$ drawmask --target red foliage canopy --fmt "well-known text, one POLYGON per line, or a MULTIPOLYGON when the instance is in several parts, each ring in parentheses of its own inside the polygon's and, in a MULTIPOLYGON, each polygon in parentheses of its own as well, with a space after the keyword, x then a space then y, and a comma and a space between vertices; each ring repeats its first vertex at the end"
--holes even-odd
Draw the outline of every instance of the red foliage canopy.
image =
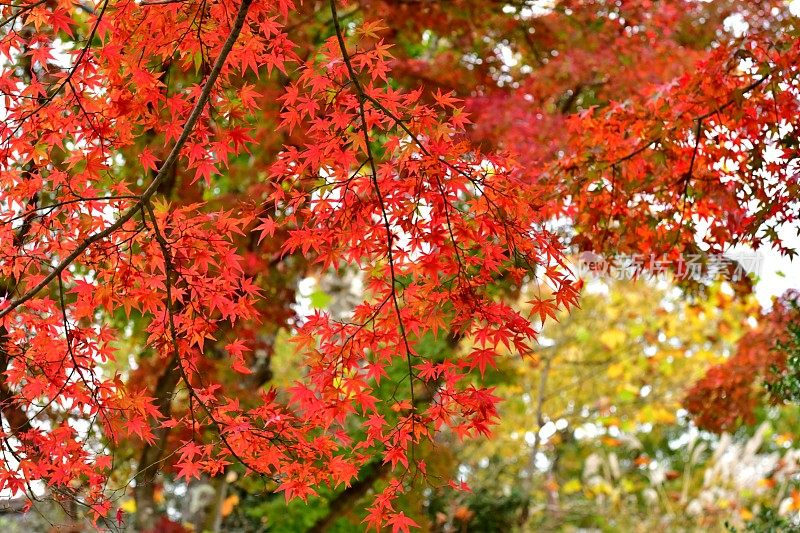
POLYGON ((774 378, 775 370, 780 371, 786 366, 786 354, 778 344, 787 342, 788 324, 798 320, 797 291, 789 291, 776 301, 772 310, 764 316, 757 327, 743 336, 738 345, 736 353, 723 363, 710 368, 703 377, 689 389, 684 404, 698 426, 711 431, 720 432, 734 430, 742 423, 751 424, 755 422, 755 409, 768 400, 763 385, 774 378))

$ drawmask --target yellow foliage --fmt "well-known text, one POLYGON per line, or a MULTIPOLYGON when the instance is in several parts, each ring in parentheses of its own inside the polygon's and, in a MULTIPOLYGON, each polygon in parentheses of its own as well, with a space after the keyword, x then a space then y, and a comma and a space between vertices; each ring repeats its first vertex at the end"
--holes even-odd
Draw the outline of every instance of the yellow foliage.
POLYGON ((131 514, 135 513, 137 509, 136 502, 134 498, 126 498, 119 507, 127 514, 131 514))
POLYGON ((562 487, 562 491, 566 494, 572 494, 581 491, 583 487, 581 482, 578 478, 573 478, 566 482, 562 487))
POLYGON ((624 374, 625 368, 623 364, 619 363, 616 363, 609 366, 606 373, 607 373, 608 377, 614 379, 618 378, 624 374))
POLYGON ((225 499, 221 507, 221 513, 223 517, 230 515, 239 503, 239 495, 233 494, 225 499))
POLYGON ((647 405, 636 415, 637 421, 644 423, 659 424, 666 425, 674 423, 676 419, 675 413, 663 407, 647 405))
MULTIPOLYGON (((675 424, 686 387, 733 349, 732 345, 746 329, 747 318, 759 307, 748 300, 732 300, 711 286, 703 299, 687 301, 669 286, 652 283, 609 280, 605 290, 583 292, 579 309, 544 327, 541 335, 552 342, 537 349, 538 365, 517 358, 502 369, 506 381, 498 384, 495 393, 504 399, 500 406, 500 423, 493 429, 494 440, 469 443, 461 455, 473 468, 474 476, 492 484, 507 483, 512 486, 527 478, 522 472, 529 467, 532 447, 522 436, 540 430, 538 421, 558 428, 537 444, 539 453, 558 458, 562 478, 560 492, 564 498, 594 497, 622 504, 625 495, 640 491, 649 474, 650 459, 645 456, 635 467, 637 478, 610 478, 608 464, 590 475, 582 471, 581 454, 600 447, 613 448, 622 456, 644 441, 636 436, 644 425, 652 425, 648 432, 675 424), (489 468, 479 466, 485 458, 493 458, 489 468)), ((546 477, 540 475, 523 488, 540 497, 546 489, 546 477)))
POLYGON ((600 342, 608 348, 608 349, 613 350, 622 345, 625 341, 627 336, 625 332, 621 330, 617 329, 611 329, 603 332, 600 336, 600 342))

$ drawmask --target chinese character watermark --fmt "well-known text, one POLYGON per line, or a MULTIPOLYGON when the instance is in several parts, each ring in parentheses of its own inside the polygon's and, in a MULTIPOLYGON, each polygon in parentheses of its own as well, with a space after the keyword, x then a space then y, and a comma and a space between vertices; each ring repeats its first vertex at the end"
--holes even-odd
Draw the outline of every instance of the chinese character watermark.
POLYGON ((692 280, 700 282, 708 282, 723 278, 736 283, 751 274, 756 276, 760 275, 762 256, 757 252, 744 252, 725 254, 687 254, 673 257, 639 254, 618 254, 608 258, 594 252, 582 252, 575 265, 575 274, 581 278, 596 278, 607 277, 617 280, 628 280, 640 278, 662 278, 671 273, 677 280, 692 280))

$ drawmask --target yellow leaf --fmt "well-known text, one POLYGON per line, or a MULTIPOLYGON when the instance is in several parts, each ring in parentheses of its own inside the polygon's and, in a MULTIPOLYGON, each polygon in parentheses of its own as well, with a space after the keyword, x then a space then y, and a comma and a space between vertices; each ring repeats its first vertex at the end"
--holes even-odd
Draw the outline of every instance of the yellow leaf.
POLYGON ((624 365, 620 363, 616 363, 608 367, 607 372, 608 377, 614 379, 620 377, 624 372, 624 365))
POLYGON ((675 422, 676 418, 675 414, 663 408, 656 408, 653 413, 653 417, 656 422, 662 424, 671 424, 675 422))
POLYGON ((131 498, 125 499, 120 507, 126 514, 134 514, 137 508, 135 499, 131 498))
POLYGON ((626 339, 626 335, 624 331, 617 329, 613 329, 611 330, 607 330, 600 335, 599 339, 601 343, 609 349, 613 350, 618 347, 624 343, 626 339))
POLYGON ((239 503, 239 499, 238 495, 234 494, 226 498, 223 502, 221 509, 221 513, 223 517, 230 515, 238 504, 239 503))
POLYGON ((582 484, 580 480, 576 478, 573 478, 566 482, 562 487, 562 491, 566 494, 572 494, 578 492, 582 489, 582 484))

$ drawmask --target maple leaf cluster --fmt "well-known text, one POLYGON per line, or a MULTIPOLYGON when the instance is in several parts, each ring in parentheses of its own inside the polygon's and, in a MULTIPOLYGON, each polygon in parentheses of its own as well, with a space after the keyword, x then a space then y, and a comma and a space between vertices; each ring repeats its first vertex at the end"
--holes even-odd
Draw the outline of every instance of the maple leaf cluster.
MULTIPOLYGON (((413 447, 445 426, 463 436, 487 434, 496 412, 491 391, 471 383, 472 369, 486 370, 501 353, 528 352, 537 334, 528 317, 493 298, 487 289, 504 275, 520 286, 539 265, 557 290, 558 306, 574 306, 578 290, 568 278, 557 239, 542 228, 543 218, 527 207, 533 193, 504 156, 477 152, 465 139, 466 118, 452 95, 436 92, 432 106, 421 102, 422 91, 397 91, 387 83, 389 46, 377 37, 378 24, 360 27, 354 45, 339 26, 334 4, 331 13, 337 29, 313 58, 301 61, 282 29, 291 3, 215 3, 207 8, 189 3, 158 6, 106 2, 84 16, 69 17, 66 4, 29 5, 17 12, 22 30, 3 35, 5 68, 6 105, 3 135, 4 202, 13 212, 3 232, 3 275, 8 279, 3 306, 4 415, 12 424, 5 438, 16 460, 3 463, 3 487, 18 491, 31 481, 44 481, 52 492, 78 494, 99 518, 109 512, 102 481, 109 468, 104 442, 144 441, 143 472, 162 455, 147 455, 169 433, 186 437, 175 444, 173 463, 178 479, 218 474, 234 463, 274 480, 288 498, 310 496, 321 483, 348 484, 376 452, 393 468, 409 470, 413 447), (251 256, 264 240, 274 241, 277 228, 284 234, 272 260, 301 255, 322 270, 352 265, 366 272, 366 298, 346 324, 320 313, 305 320, 293 340, 305 359, 306 376, 280 397, 271 389, 244 407, 208 369, 212 343, 234 336, 224 347, 233 371, 249 376, 254 339, 245 332, 261 319, 263 291, 256 282, 259 259, 242 255, 241 240, 247 240, 251 256), (175 205, 168 201, 180 165, 185 187, 212 185, 213 178, 236 157, 247 156, 256 134, 249 115, 258 107, 246 75, 286 71, 289 60, 299 74, 280 97, 280 130, 305 132, 303 145, 286 144, 276 155, 262 199, 211 211, 203 200, 175 205), (123 334, 104 319, 120 312, 126 318, 147 317, 144 342, 156 366, 167 368, 150 393, 108 366, 119 356, 113 344, 123 334), (399 401, 396 420, 383 420, 373 389, 397 359, 407 365, 408 399, 399 401), (428 334, 475 338, 475 349, 457 360, 434 365, 414 345, 428 334), (49 53, 63 32, 71 34, 89 27, 84 46, 68 52, 69 67, 57 66, 49 53), (199 80, 168 93, 165 77, 197 69, 199 80), (359 416, 369 429, 366 438, 355 443, 345 430, 349 419, 359 416), (117 160, 133 154, 139 166, 130 179, 120 179, 117 160), (428 405, 417 405, 413 389, 421 384, 438 389, 428 405), (178 382, 186 389, 185 409, 175 409, 167 398, 178 382), (61 423, 41 423, 36 406, 61 423), (153 141, 134 154, 141 138, 153 141), (216 436, 207 439, 201 428, 211 428, 216 436)), ((406 530, 411 523, 392 509, 389 497, 378 500, 369 522, 406 530)), ((403 490, 397 481, 386 495, 403 490)))

